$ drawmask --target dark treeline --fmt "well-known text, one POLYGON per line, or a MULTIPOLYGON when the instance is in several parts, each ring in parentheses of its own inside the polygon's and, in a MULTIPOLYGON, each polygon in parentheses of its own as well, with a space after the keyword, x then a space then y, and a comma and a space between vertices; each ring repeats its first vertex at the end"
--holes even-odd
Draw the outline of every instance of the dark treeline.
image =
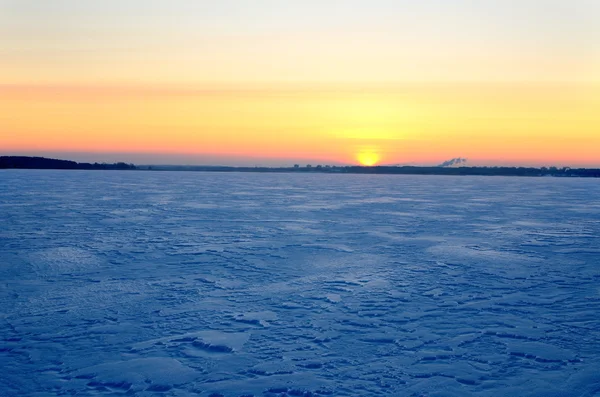
POLYGON ((377 166, 373 167, 353 166, 302 166, 296 165, 292 167, 242 167, 220 166, 179 166, 159 165, 137 166, 122 162, 111 164, 101 163, 78 163, 73 161, 21 156, 0 156, 0 169, 52 169, 75 170, 135 170, 160 171, 190 171, 223 172, 306 173, 335 173, 358 174, 392 174, 415 175, 434 175, 509 176, 538 177, 546 176, 561 177, 587 177, 600 178, 600 169, 543 167, 539 168, 531 167, 448 167, 436 166, 430 167, 408 166, 377 166))
POLYGON ((433 167, 397 166, 380 166, 378 167, 346 167, 345 172, 358 173, 391 174, 440 175, 448 175, 497 176, 514 176, 537 177, 545 176, 564 177, 600 177, 600 169, 580 169, 548 167, 539 168, 529 167, 458 167, 454 168, 446 167, 433 167))
POLYGON ((297 165, 293 167, 240 167, 218 166, 166 166, 156 165, 152 166, 139 166, 138 169, 160 171, 197 171, 220 172, 268 172, 275 173, 279 172, 308 173, 337 173, 360 174, 393 174, 416 175, 453 175, 458 176, 462 175, 481 176, 513 176, 536 177, 546 176, 563 177, 600 177, 600 169, 580 169, 548 167, 538 168, 528 167, 447 167, 435 166, 431 167, 409 166, 377 166, 373 167, 353 166, 305 166, 301 167, 297 165))
POLYGON ((73 170, 132 170, 137 168, 133 164, 129 164, 122 162, 112 164, 100 163, 79 163, 74 161, 53 159, 38 157, 16 156, 0 156, 0 169, 50 169, 73 170))

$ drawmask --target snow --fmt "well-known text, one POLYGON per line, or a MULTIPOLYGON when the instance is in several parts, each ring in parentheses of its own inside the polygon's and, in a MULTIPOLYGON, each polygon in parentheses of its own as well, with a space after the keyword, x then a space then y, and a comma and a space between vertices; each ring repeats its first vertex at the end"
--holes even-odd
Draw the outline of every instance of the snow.
POLYGON ((600 181, 583 179, 296 174, 1 170, 0 176, 0 396, 108 395, 171 396, 367 396, 390 395, 423 396, 600 396, 600 181))

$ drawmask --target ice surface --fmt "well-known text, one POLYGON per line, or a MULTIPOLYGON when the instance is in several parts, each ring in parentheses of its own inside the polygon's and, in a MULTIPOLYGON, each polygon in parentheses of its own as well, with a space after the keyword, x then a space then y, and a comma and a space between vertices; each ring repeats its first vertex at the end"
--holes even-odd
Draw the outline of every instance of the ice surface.
POLYGON ((106 395, 223 396, 591 396, 600 395, 600 204, 600 180, 365 175, 52 171, 0 170, 0 396, 106 395))

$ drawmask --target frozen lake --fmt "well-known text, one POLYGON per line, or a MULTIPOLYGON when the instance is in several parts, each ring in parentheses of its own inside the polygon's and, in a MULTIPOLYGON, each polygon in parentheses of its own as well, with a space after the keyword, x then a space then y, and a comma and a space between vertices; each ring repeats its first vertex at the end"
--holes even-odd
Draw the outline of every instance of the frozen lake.
POLYGON ((0 172, 0 396, 108 395, 223 396, 592 396, 600 396, 600 181, 576 179, 353 175, 11 170, 0 172))

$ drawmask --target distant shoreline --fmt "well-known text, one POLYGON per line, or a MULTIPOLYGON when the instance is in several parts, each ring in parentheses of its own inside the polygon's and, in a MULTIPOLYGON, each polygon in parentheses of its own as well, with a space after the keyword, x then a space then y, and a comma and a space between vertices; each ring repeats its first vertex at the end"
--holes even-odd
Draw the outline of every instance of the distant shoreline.
POLYGON ((0 169, 44 169, 67 170, 135 170, 137 166, 121 162, 109 164, 105 163, 79 163, 74 161, 66 160, 53 159, 41 157, 17 156, 0 156, 0 169))
POLYGON ((519 167, 472 167, 463 166, 459 167, 423 166, 374 166, 370 167, 358 166, 325 166, 259 167, 209 166, 148 165, 136 165, 122 162, 109 164, 103 163, 79 163, 67 160, 52 159, 41 157, 15 156, 0 156, 0 169, 43 169, 66 170, 120 170, 143 171, 232 172, 287 173, 369 174, 398 175, 430 175, 453 176, 504 176, 543 177, 600 178, 600 169, 593 168, 519 167))

